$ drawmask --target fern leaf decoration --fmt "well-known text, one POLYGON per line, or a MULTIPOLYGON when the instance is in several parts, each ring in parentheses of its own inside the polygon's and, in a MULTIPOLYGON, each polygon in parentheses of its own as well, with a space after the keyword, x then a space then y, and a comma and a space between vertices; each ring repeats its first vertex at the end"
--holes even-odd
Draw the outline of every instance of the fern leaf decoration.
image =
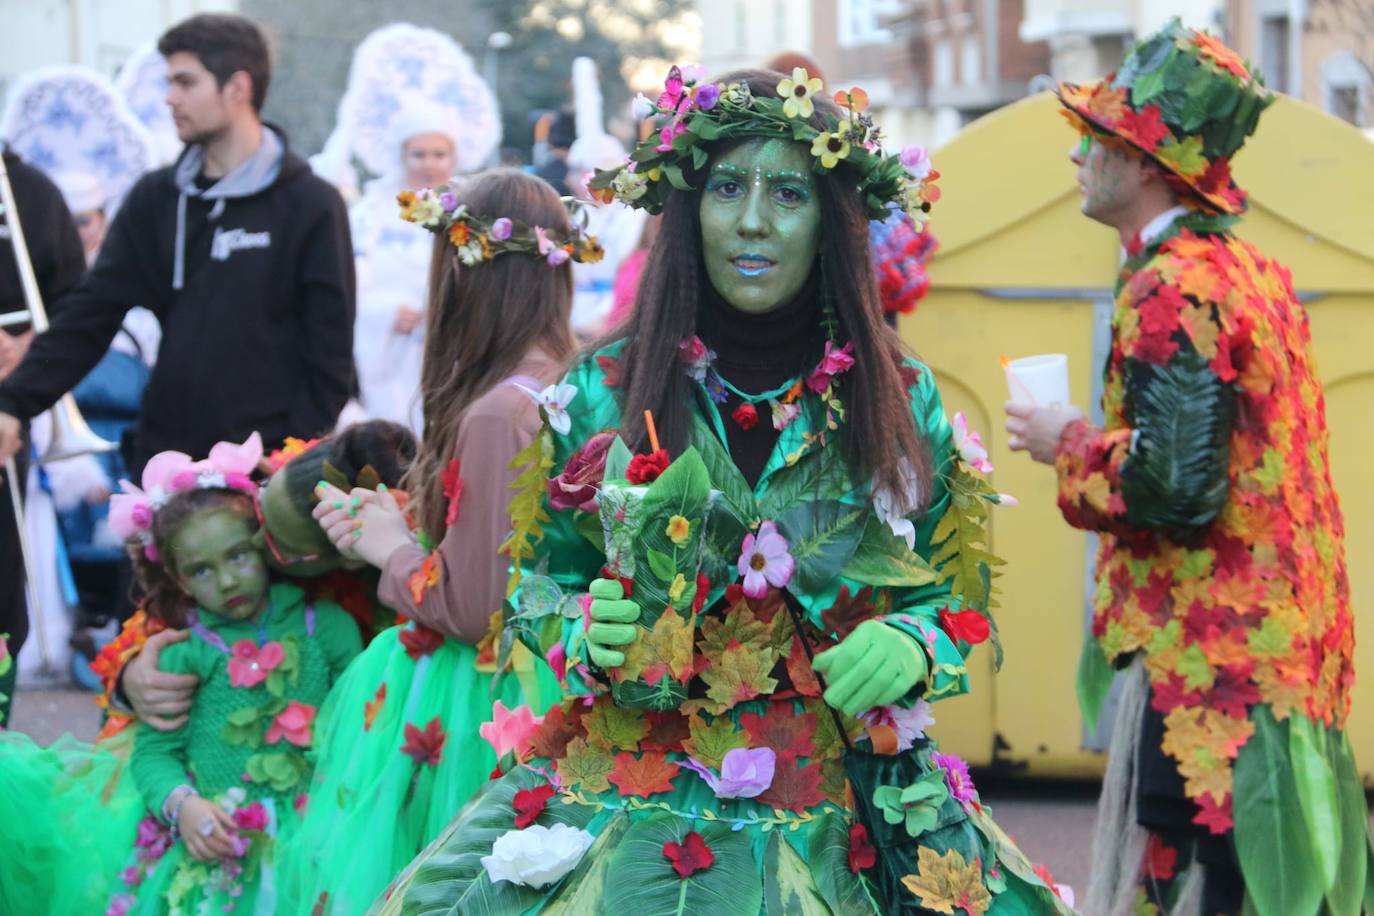
POLYGON ((512 533, 498 548, 500 552, 510 557, 513 565, 507 587, 507 597, 512 595, 520 583, 522 561, 534 558, 536 545, 544 538, 543 524, 550 520, 544 506, 549 472, 553 466, 553 447, 551 434, 546 424, 539 434, 511 460, 510 468, 520 472, 511 485, 515 493, 508 508, 512 526, 512 533))

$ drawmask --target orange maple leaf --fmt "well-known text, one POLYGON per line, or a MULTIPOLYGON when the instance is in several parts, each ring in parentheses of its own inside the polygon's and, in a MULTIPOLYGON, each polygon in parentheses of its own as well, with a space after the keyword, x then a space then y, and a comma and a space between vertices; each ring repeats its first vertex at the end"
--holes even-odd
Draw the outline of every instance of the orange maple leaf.
POLYGON ((681 770, 677 764, 667 762, 666 755, 659 752, 647 752, 640 757, 628 752, 621 752, 616 755, 614 772, 609 775, 608 780, 616 785, 621 796, 648 797, 653 794, 672 791, 672 780, 681 770))
POLYGON ((426 557, 420 569, 410 576, 408 584, 412 600, 417 606, 422 604, 428 590, 437 585, 439 581, 441 570, 441 562, 437 550, 426 557))
POLYGON ((379 687, 372 700, 365 701, 364 722, 364 731, 370 731, 376 716, 384 704, 387 693, 387 685, 384 681, 379 687))

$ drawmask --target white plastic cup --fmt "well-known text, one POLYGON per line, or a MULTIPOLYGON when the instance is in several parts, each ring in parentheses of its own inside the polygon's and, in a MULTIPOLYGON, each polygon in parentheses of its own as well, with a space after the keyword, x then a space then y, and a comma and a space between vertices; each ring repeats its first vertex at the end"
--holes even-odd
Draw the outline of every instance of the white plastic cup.
POLYGON ((1067 354, 1042 354, 1011 360, 1005 366, 1011 402, 1039 406, 1070 405, 1068 366, 1067 354))

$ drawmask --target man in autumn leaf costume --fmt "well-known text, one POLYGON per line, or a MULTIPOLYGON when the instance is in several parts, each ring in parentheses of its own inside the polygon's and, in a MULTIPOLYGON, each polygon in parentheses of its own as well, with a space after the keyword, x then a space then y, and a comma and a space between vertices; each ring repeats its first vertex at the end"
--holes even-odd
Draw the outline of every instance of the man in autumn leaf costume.
POLYGON ((1118 283, 1100 429, 1069 408, 1008 406, 1011 446, 1057 468, 1060 507, 1071 525, 1100 534, 1094 626, 1080 670, 1080 694, 1091 722, 1115 669, 1129 668, 1099 815, 1098 861, 1085 910, 1103 916, 1127 913, 1357 914, 1369 904, 1366 806, 1344 726, 1349 711, 1353 644, 1341 514, 1329 471, 1322 389, 1313 364, 1308 323, 1287 269, 1232 234, 1246 198, 1230 177, 1230 162, 1272 99, 1246 65, 1217 40, 1175 22, 1137 46, 1118 72, 1091 86, 1060 85, 1058 95, 1083 141, 1074 154, 1087 216, 1120 230, 1127 254, 1118 283))

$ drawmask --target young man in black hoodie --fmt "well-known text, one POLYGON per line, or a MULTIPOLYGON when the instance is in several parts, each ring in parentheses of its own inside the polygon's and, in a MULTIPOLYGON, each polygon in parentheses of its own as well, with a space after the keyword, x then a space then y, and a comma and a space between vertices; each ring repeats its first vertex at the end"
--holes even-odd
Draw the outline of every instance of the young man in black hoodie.
POLYGON ((23 362, 0 385, 0 460, 19 448, 20 420, 38 414, 71 388, 101 359, 128 309, 141 304, 159 316, 164 335, 126 456, 135 480, 150 455, 172 448, 201 458, 217 440, 240 441, 256 429, 269 446, 289 436, 309 437, 329 431, 353 388, 354 274, 346 209, 338 193, 286 147, 284 135, 259 117, 271 74, 266 42, 254 23, 240 16, 205 14, 180 22, 161 37, 158 48, 168 61, 168 103, 186 149, 174 165, 145 175, 130 191, 115 218, 96 263, 76 290, 50 304, 51 329, 34 339, 23 362))

